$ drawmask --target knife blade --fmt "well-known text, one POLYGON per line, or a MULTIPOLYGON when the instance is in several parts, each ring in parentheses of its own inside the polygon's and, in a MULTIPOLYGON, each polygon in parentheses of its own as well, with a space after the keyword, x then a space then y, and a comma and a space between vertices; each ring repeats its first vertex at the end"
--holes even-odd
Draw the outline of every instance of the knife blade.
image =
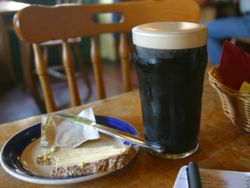
POLYGON ((97 123, 89 119, 77 116, 66 114, 59 113, 55 115, 62 118, 79 124, 85 126, 91 126, 95 127, 98 131, 104 134, 118 139, 123 141, 125 140, 129 142, 153 151, 158 153, 162 153, 163 151, 163 149, 159 147, 152 146, 147 144, 144 139, 141 138, 128 133, 123 132, 97 123))

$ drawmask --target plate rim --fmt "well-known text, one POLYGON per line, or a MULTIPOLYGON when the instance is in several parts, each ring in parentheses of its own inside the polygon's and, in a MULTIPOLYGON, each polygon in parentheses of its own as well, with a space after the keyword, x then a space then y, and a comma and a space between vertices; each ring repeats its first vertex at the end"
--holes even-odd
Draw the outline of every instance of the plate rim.
MULTIPOLYGON (((32 128, 41 124, 41 122, 39 122, 32 125, 22 129, 18 131, 12 136, 8 139, 6 140, 1 149, 0 154, 0 163, 3 169, 10 175, 20 180, 25 181, 31 183, 49 185, 56 185, 69 184, 83 182, 98 178, 115 172, 122 169, 98 173, 90 175, 84 175, 73 177, 64 178, 60 179, 55 179, 44 176, 44 178, 40 178, 39 176, 33 175, 35 176, 30 176, 25 174, 21 174, 16 172, 12 169, 9 168, 3 161, 3 151, 8 143, 15 137, 22 132, 30 128, 32 128)), ((129 123, 121 119, 112 116, 98 115, 94 115, 97 117, 109 118, 117 120, 126 124, 135 131, 136 135, 137 136, 141 136, 140 135, 137 129, 129 123)), ((130 161, 130 162, 134 159, 137 154, 139 150, 139 147, 135 147, 136 152, 130 161)), ((24 150, 23 148, 22 153, 24 150)))

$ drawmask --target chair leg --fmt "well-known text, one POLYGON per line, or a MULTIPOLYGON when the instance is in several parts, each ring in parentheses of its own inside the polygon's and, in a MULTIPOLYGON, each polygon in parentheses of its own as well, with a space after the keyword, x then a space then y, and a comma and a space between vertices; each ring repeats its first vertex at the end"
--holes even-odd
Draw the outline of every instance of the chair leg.
POLYGON ((36 80, 34 75, 33 72, 33 68, 31 60, 31 46, 28 44, 21 42, 20 41, 20 46, 21 62, 22 66, 23 78, 25 86, 30 92, 36 104, 41 112, 42 113, 46 113, 44 101, 41 98, 39 94, 37 85, 35 81, 36 80))
POLYGON ((11 51, 10 43, 8 33, 8 28, 2 17, 0 17, 0 55, 0 62, 4 69, 5 70, 1 70, 3 75, 1 75, 1 80, 3 80, 7 83, 11 83, 13 84, 15 80, 15 78, 12 64, 11 51))
POLYGON ((114 44, 115 56, 115 60, 119 60, 120 56, 119 58, 120 55, 119 54, 119 39, 118 39, 114 37, 114 44))

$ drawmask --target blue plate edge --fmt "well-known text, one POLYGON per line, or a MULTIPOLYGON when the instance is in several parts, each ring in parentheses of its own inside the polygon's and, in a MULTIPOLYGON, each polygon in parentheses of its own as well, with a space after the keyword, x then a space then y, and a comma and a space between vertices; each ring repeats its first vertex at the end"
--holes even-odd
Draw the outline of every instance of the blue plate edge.
MULTIPOLYGON (((86 175, 67 177, 59 177, 59 178, 43 176, 31 175, 17 173, 14 169, 10 168, 9 167, 9 166, 4 163, 3 158, 3 151, 6 147, 7 144, 19 134, 30 128, 32 128, 41 124, 41 122, 38 122, 38 123, 22 129, 18 131, 5 142, 1 149, 0 156, 0 163, 4 170, 9 174, 16 178, 32 183, 42 184, 65 184, 65 181, 75 179, 73 180, 77 180, 73 183, 80 182, 81 182, 81 178, 83 178, 84 176, 88 176, 90 175, 86 175), (41 182, 38 181, 47 181, 47 183, 41 182), (28 179, 32 177, 32 181, 28 179), (57 183, 53 183, 56 181, 57 181, 57 183), (60 181, 64 181, 61 183, 60 182, 60 181)), ((95 115, 98 120, 99 116, 101 118, 109 118, 115 120, 113 121, 118 121, 122 123, 122 124, 126 124, 126 126, 133 130, 136 133, 133 135, 139 136, 139 134, 136 128, 131 125, 131 124, 121 119, 110 116, 96 115, 95 115)), ((104 176, 101 174, 107 174, 105 173, 100 173, 100 176, 104 176)))

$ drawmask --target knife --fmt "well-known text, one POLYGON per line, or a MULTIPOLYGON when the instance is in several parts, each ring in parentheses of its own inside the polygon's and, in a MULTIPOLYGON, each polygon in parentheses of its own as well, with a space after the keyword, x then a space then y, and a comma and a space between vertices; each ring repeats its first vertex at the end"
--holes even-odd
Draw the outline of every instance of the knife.
POLYGON ((66 114, 54 114, 57 116, 70 121, 86 126, 91 126, 95 127, 98 131, 104 134, 118 139, 123 141, 125 140, 131 143, 153 151, 158 153, 162 153, 164 151, 161 147, 157 146, 152 146, 144 142, 146 141, 141 138, 115 129, 114 129, 97 123, 89 119, 77 116, 66 114))

